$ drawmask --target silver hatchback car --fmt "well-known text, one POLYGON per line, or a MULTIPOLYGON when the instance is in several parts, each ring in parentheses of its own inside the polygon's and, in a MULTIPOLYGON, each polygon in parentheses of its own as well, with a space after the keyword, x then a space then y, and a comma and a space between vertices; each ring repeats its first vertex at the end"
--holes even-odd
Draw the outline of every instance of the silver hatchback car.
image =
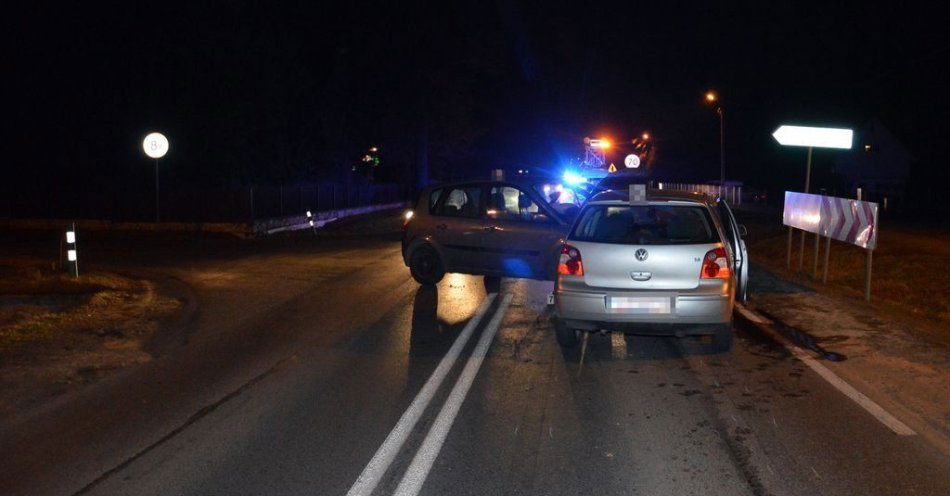
POLYGON ((402 244, 402 254, 413 278, 421 284, 436 284, 446 272, 464 273, 494 277, 511 277, 553 280, 563 239, 570 227, 570 221, 544 198, 543 193, 531 185, 502 181, 474 181, 435 186, 423 190, 417 203, 407 215, 402 244))
POLYGON ((746 230, 737 223, 727 204, 700 194, 646 189, 634 185, 627 191, 607 191, 592 198, 583 208, 561 248, 555 292, 557 338, 562 347, 576 345, 580 332, 605 329, 641 334, 679 336, 712 335, 712 348, 718 352, 730 350, 732 342, 732 313, 735 300, 744 300, 748 276, 748 259, 743 236, 746 230))

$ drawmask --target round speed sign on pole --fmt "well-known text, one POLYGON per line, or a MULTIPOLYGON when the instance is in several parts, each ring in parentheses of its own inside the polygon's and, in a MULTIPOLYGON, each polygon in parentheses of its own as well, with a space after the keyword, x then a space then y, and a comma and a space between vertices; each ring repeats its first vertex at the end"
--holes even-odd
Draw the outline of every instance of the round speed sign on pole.
POLYGON ((169 147, 169 143, 167 139, 163 134, 156 132, 152 132, 146 136, 143 142, 143 149, 146 155, 155 160, 155 215, 156 223, 160 221, 159 196, 159 159, 163 157, 168 151, 169 147))
POLYGON ((160 159, 166 154, 169 148, 169 143, 166 137, 160 133, 154 132, 146 136, 143 142, 143 149, 148 156, 154 159, 160 159))
POLYGON ((630 154, 625 157, 624 163, 627 168, 638 168, 640 165, 640 158, 635 154, 630 154))

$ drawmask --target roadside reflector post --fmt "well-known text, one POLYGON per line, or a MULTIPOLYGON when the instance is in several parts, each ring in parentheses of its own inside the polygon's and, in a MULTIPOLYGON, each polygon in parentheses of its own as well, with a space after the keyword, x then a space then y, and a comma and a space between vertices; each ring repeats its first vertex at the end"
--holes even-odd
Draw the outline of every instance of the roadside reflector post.
POLYGON ((307 210, 306 213, 307 219, 313 233, 315 234, 315 225, 314 218, 312 212, 313 211, 307 210))
POLYGON ((78 256, 76 234, 75 223, 71 223, 67 229, 65 235, 67 251, 67 269, 70 275, 75 278, 78 278, 79 274, 78 267, 78 256))

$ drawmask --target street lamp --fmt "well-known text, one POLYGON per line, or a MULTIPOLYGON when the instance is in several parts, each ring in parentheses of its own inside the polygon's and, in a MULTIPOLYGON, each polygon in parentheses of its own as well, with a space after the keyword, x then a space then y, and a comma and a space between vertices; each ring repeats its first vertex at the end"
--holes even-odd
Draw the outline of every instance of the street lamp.
POLYGON ((650 139, 650 135, 648 132, 644 132, 641 136, 642 140, 644 140, 645 141, 650 139))
POLYGON ((169 148, 169 143, 166 137, 160 133, 156 132, 152 132, 146 136, 143 142, 143 149, 146 155, 155 160, 155 206, 156 223, 158 223, 160 218, 159 213, 159 159, 163 157, 167 152, 169 148))
POLYGON ((720 123, 720 196, 722 196, 724 189, 725 168, 724 147, 724 120, 723 116, 724 112, 718 93, 712 90, 705 92, 705 100, 708 104, 712 104, 716 105, 716 111, 719 117, 720 123))

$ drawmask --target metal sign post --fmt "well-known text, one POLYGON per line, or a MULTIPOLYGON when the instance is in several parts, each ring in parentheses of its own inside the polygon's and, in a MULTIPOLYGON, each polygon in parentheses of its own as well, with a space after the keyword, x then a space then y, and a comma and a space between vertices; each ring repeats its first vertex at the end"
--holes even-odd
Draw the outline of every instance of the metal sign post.
MULTIPOLYGON (((810 187, 810 181, 812 158, 812 147, 808 147, 808 150, 806 166, 805 193, 809 193, 810 187)), ((803 270, 805 238, 806 232, 802 230, 801 234, 799 266, 797 270, 801 271, 803 270)))
MULTIPOLYGON (((772 133, 773 137, 783 146, 799 146, 808 148, 808 152, 806 166, 805 193, 810 193, 810 180, 812 164, 813 147, 827 148, 848 149, 852 148, 853 130, 838 128, 828 128, 782 125, 772 133)), ((799 271, 803 271, 805 240, 806 234, 803 230, 800 245, 799 271)), ((814 273, 816 278, 818 271, 818 253, 820 235, 816 233, 815 248, 814 273)), ((791 249, 792 227, 789 226, 789 244, 787 266, 791 268, 791 249)))
POLYGON ((160 220, 159 191, 159 159, 163 157, 168 151, 169 147, 169 142, 165 136, 158 132, 154 132, 147 135, 143 142, 143 149, 148 157, 155 159, 155 221, 157 224, 160 220))

